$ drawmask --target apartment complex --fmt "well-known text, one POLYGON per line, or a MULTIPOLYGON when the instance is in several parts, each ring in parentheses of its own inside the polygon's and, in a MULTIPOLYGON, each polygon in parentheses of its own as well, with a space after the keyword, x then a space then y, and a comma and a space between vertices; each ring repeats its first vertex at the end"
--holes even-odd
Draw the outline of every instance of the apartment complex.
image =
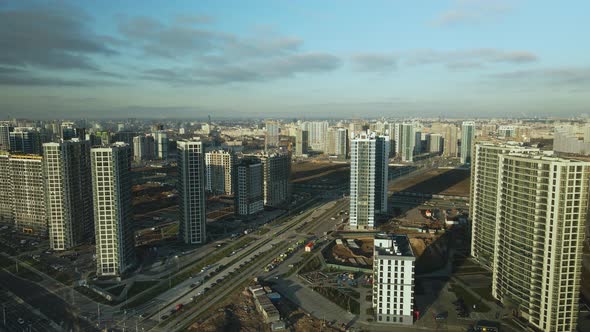
POLYGON ((377 234, 374 240, 373 273, 373 307, 377 323, 412 325, 413 321, 414 293, 414 268, 416 259, 411 248, 409 240, 406 235, 377 234))
POLYGON ((230 151, 218 150, 205 153, 206 177, 206 190, 214 194, 220 195, 233 195, 233 177, 236 160, 235 154, 230 151))
POLYGON ((301 129, 297 129, 296 132, 295 141, 296 139, 295 146, 295 155, 298 156, 306 155, 308 153, 309 141, 309 132, 306 130, 301 129))
POLYGON ((348 130, 345 128, 329 128, 327 138, 328 139, 326 152, 330 155, 335 156, 340 159, 346 159, 348 152, 348 130))
POLYGON ((58 143, 44 143, 43 148, 44 155, 45 189, 50 246, 51 250, 65 250, 89 241, 94 235, 94 223, 92 201, 92 189, 90 151, 90 141, 78 141, 75 137, 69 140, 58 143))
POLYGON ((131 177, 130 173, 132 154, 130 146, 121 142, 116 142, 112 146, 96 147, 91 149, 92 184, 94 213, 96 249, 96 264, 98 276, 119 277, 135 263, 134 232, 132 221, 131 186, 131 177))
POLYGON ((351 140, 351 172, 350 195, 350 227, 360 229, 372 229, 374 226, 374 221, 375 213, 387 213, 387 190, 388 168, 389 137, 385 136, 378 137, 373 133, 365 133, 356 137, 351 140))
POLYGON ((426 148, 428 153, 433 153, 438 154, 442 152, 443 150, 443 138, 441 134, 428 134, 426 138, 427 138, 427 146, 426 148))
POLYGON ((480 262, 492 270, 492 295, 506 306, 516 311, 535 328, 545 331, 575 331, 577 321, 585 221, 587 217, 590 163, 559 158, 541 153, 535 149, 505 144, 480 143, 475 146, 472 165, 472 185, 470 211, 472 218, 472 255, 480 262))
POLYGON ((499 155, 499 194, 496 237, 494 255, 492 295, 508 305, 515 307, 530 324, 543 331, 575 331, 577 322, 585 222, 587 218, 590 163, 545 156, 541 154, 526 154, 511 153, 499 155))
POLYGON ((266 133, 265 134, 265 148, 275 148, 279 146, 279 138, 280 140, 279 131, 279 123, 278 123, 274 121, 267 121, 265 124, 266 133))
POLYGON ((471 158, 472 150, 475 138, 475 123, 471 121, 465 121, 462 123, 461 134, 461 164, 471 164, 471 158))
POLYGON ((471 165, 471 178, 470 211, 472 239, 471 246, 471 255, 476 258, 479 262, 489 268, 493 266, 494 249, 496 240, 496 224, 499 182, 499 163, 500 155, 511 152, 530 152, 539 151, 539 149, 521 146, 516 144, 511 144, 488 142, 480 142, 475 145, 473 157, 471 165))
POLYGON ((178 178, 177 184, 179 195, 179 236, 186 244, 201 244, 206 242, 206 215, 205 204, 206 200, 205 189, 205 161, 202 142, 194 140, 183 140, 177 142, 177 156, 178 178))
POLYGON ((396 127, 397 130, 396 135, 397 140, 396 143, 400 147, 396 150, 401 156, 401 160, 405 162, 412 162, 416 143, 416 137, 415 132, 414 125, 410 123, 403 123, 396 127))
POLYGON ((14 225, 17 231, 43 237, 47 237, 47 226, 46 203, 44 192, 43 157, 36 155, 28 155, 10 154, 4 151, 0 156, 0 188, 2 189, 0 207, 0 221, 14 225))
POLYGON ((264 174, 262 162, 259 158, 252 156, 246 156, 239 161, 236 166, 235 187, 235 214, 241 216, 247 217, 255 214, 263 210, 264 204, 264 199, 263 178, 264 174))
POLYGON ((275 207, 280 207, 290 203, 291 199, 291 190, 289 181, 291 170, 291 155, 287 153, 275 153, 271 154, 265 155, 260 158, 263 166, 263 179, 264 201, 264 206, 275 207))
POLYGON ((303 130, 308 131, 310 148, 315 151, 325 151, 326 147, 328 125, 328 121, 320 121, 316 122, 303 122, 303 130))
POLYGON ((458 127, 453 124, 448 124, 443 127, 444 130, 443 135, 444 139, 444 143, 443 156, 448 157, 458 157, 458 127))

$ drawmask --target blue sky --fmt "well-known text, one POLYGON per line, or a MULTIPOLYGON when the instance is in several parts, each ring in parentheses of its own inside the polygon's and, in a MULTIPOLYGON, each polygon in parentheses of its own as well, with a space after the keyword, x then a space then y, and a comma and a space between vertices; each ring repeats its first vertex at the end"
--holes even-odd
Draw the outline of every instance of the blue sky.
POLYGON ((152 117, 204 118, 208 113, 218 117, 400 117, 423 116, 472 117, 555 115, 569 116, 587 113, 590 100, 590 56, 588 39, 590 3, 583 1, 486 1, 480 0, 420 1, 216 1, 24 1, 0 1, 0 116, 49 118, 152 117))

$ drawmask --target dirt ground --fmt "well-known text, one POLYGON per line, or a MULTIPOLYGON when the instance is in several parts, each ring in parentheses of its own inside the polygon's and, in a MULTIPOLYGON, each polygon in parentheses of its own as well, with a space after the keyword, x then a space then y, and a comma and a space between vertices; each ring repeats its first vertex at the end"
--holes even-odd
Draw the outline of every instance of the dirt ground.
POLYGON ((470 182, 470 174, 468 170, 445 169, 436 169, 419 175, 405 178, 404 180, 397 182, 389 187, 389 190, 396 191, 417 192, 431 194, 438 194, 460 196, 469 196, 470 182))
POLYGON ((302 163, 296 163, 292 165, 292 171, 291 178, 293 182, 301 182, 313 179, 319 177, 323 177, 332 174, 336 174, 341 176, 348 172, 349 172, 349 164, 336 164, 324 162, 304 162, 302 163))
MULTIPOLYGON (((266 332, 271 331, 270 324, 264 323, 264 319, 260 312, 258 312, 253 299, 249 292, 244 291, 233 295, 226 303, 228 304, 214 312, 213 314, 194 324, 189 329, 189 331, 197 332, 215 332, 219 331, 236 332, 266 332)), ((329 326, 324 322, 309 316, 302 311, 294 304, 283 298, 277 304, 281 316, 288 324, 287 331, 305 332, 310 331, 329 331, 333 332, 341 330, 329 326)))

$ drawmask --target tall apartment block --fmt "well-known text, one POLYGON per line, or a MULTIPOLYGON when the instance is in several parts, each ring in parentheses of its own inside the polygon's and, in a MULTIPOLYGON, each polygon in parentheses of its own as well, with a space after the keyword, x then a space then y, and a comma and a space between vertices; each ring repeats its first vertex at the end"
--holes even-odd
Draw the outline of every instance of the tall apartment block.
POLYGON ((374 277, 373 284, 373 306, 377 323, 412 325, 413 321, 414 295, 414 268, 416 259, 411 248, 409 240, 406 235, 397 235, 377 234, 374 240, 373 273, 374 277))
POLYGON ((70 140, 59 143, 43 143, 45 182, 45 190, 50 246, 51 250, 64 250, 74 247, 90 240, 94 235, 94 225, 90 152, 90 141, 80 141, 76 138, 70 138, 70 140))
POLYGON ((461 131, 461 164, 471 164, 471 157, 475 136, 475 123, 471 121, 463 121, 461 131))
POLYGON ((386 214, 388 211, 388 180, 389 176, 388 173, 389 167, 388 163, 389 159, 390 144, 390 140, 389 136, 375 136, 375 190, 374 197, 375 201, 374 205, 375 213, 379 213, 386 214))
POLYGON ((132 221, 131 180, 130 172, 132 157, 131 147, 127 144, 121 142, 117 142, 110 146, 91 148, 92 184, 95 230, 97 276, 119 277, 135 263, 134 232, 132 221))
POLYGON ((233 181, 234 169, 236 161, 235 153, 222 150, 218 150, 205 153, 206 177, 206 190, 217 195, 221 194, 224 195, 233 195, 234 192, 233 187, 233 181))
POLYGON ((538 329, 551 332, 564 331, 575 331, 577 327, 578 305, 585 225, 587 219, 590 163, 532 154, 507 153, 499 156, 499 181, 495 248, 494 253, 492 295, 497 299, 518 310, 521 316, 538 329))
POLYGON ((236 166, 235 187, 235 214, 241 216, 251 216, 263 210, 264 201, 263 178, 264 175, 262 163, 259 158, 252 156, 246 156, 239 161, 236 166))
POLYGON ((205 190, 205 161, 202 142, 194 140, 177 141, 178 189, 179 197, 180 220, 179 233, 184 242, 188 244, 201 244, 206 242, 206 216, 205 203, 206 199, 205 190))
POLYGON ((169 140, 166 132, 162 130, 158 131, 157 131, 152 134, 154 138, 154 156, 156 159, 167 160, 168 158, 168 146, 169 140))
POLYGON ((397 144, 399 144, 399 152, 401 155, 401 160, 405 162, 412 162, 416 143, 415 139, 416 137, 415 132, 414 125, 410 123, 404 123, 399 125, 399 133, 396 134, 398 138, 397 144))
POLYGON ((471 176, 470 211, 472 239, 471 244, 471 255, 477 259, 481 264, 489 268, 493 267, 493 261, 497 227, 496 223, 499 183, 499 163, 500 155, 511 152, 530 152, 539 151, 539 149, 510 144, 489 142, 480 142, 475 145, 471 166, 471 176))
POLYGON ((440 154, 443 150, 443 138, 441 134, 428 134, 427 137, 427 152, 430 153, 440 154))
POLYGON ((296 132, 295 156, 300 156, 304 155, 308 153, 309 141, 309 132, 306 130, 301 129, 297 129, 296 132))
POLYGON ((327 137, 328 139, 327 150, 327 154, 331 155, 336 156, 340 159, 344 159, 347 157, 348 147, 348 130, 345 128, 329 128, 327 137))
POLYGON ((446 157, 458 157, 458 127, 453 124, 448 124, 443 127, 444 129, 444 144, 443 155, 446 157))
POLYGON ((0 223, 7 224, 14 224, 13 208, 12 191, 13 191, 11 182, 10 154, 6 151, 0 151, 0 223))
POLYGON ((267 121, 265 125, 266 130, 265 137, 265 147, 268 148, 275 148, 279 146, 279 125, 277 122, 273 121, 267 121))
POLYGON ((35 154, 40 155, 42 151, 41 147, 42 143, 41 134, 35 128, 27 127, 16 127, 13 131, 9 132, 9 137, 10 151, 14 153, 23 154, 35 154))
POLYGON ((309 135, 309 143, 312 150, 317 151, 325 151, 326 147, 328 125, 328 121, 323 121, 319 122, 303 122, 303 130, 308 131, 309 135))
POLYGON ((0 194, 0 222, 14 225, 17 231, 42 237, 47 237, 47 232, 46 198, 44 194, 43 157, 36 155, 29 155, 9 154, 7 151, 0 153, 0 188, 2 192, 0 194))
POLYGON ((360 229, 372 229, 374 226, 374 219, 375 213, 387 213, 387 189, 389 138, 387 136, 383 137, 379 137, 374 134, 365 133, 356 137, 351 140, 351 173, 350 196, 350 227, 360 229))
POLYGON ((0 151, 9 151, 10 149, 10 134, 14 129, 15 128, 8 123, 1 122, 3 123, 0 123, 0 151))
POLYGON ((264 205, 271 207, 280 207, 290 203, 291 199, 291 193, 289 181, 291 170, 291 155, 287 153, 275 153, 262 156, 261 159, 263 167, 263 178, 264 200, 264 205))

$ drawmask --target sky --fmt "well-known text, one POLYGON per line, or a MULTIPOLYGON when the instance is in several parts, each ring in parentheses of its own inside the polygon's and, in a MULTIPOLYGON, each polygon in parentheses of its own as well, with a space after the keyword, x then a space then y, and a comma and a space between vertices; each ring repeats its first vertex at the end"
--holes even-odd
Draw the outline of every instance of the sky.
POLYGON ((276 1, 149 1, 0 1, 0 118, 163 118, 202 119, 208 115, 219 118, 363 118, 440 116, 445 117, 576 116, 590 112, 590 45, 588 41, 590 1, 464 0, 350 1, 344 0, 276 1))

